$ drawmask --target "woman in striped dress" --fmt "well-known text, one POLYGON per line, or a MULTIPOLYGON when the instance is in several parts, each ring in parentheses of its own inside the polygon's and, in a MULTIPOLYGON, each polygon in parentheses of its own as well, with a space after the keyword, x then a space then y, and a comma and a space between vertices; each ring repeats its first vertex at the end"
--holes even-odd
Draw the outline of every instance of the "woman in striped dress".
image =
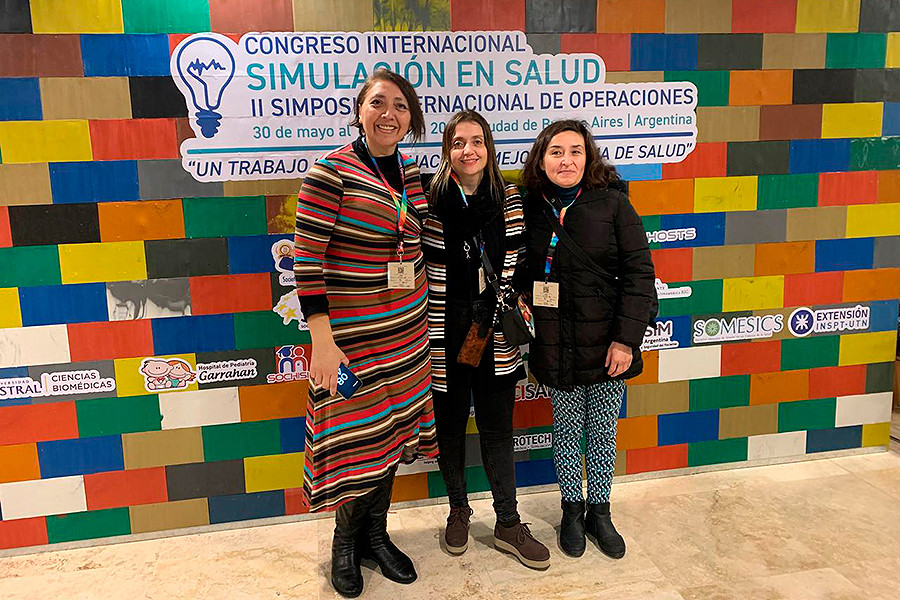
POLYGON ((427 333, 427 289, 420 245, 421 222, 428 209, 415 160, 398 153, 398 144, 409 132, 415 140, 424 135, 424 117, 413 87, 404 78, 381 68, 360 88, 353 122, 363 135, 357 140, 320 158, 305 177, 298 200, 294 270, 301 307, 308 322, 312 338, 311 383, 306 422, 304 497, 312 511, 336 509, 332 556, 332 583, 340 594, 353 598, 362 592, 360 558, 373 558, 386 578, 409 584, 417 578, 412 561, 390 541, 385 527, 396 465, 422 456, 435 456, 437 448, 431 393, 430 354, 427 333), (349 400, 336 393, 339 367, 343 363, 363 382, 349 400))

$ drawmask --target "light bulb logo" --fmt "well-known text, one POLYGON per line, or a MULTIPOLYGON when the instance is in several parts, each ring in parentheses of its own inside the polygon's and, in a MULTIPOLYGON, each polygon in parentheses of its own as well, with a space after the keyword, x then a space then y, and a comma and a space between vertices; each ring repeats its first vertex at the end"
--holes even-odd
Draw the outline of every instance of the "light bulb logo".
POLYGON ((180 47, 176 60, 178 74, 190 92, 191 100, 196 110, 195 116, 202 135, 207 138, 213 138, 218 131, 222 115, 217 111, 221 104, 224 90, 233 79, 235 71, 235 59, 230 49, 221 40, 211 37, 200 36, 192 38, 180 47))

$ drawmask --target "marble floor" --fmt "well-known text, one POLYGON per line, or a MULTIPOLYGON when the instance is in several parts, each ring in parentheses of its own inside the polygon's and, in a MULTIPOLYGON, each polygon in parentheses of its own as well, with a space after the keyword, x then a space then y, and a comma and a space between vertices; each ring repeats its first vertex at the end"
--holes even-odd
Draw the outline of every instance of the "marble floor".
MULTIPOLYGON (((615 484, 613 494, 614 517, 628 544, 628 555, 618 562, 607 558, 591 545, 581 559, 567 558, 555 543, 559 513, 557 492, 521 495, 519 509, 537 537, 551 546, 552 564, 544 573, 530 570, 491 546, 493 520, 489 500, 476 500, 469 551, 455 558, 439 548, 440 527, 447 515, 442 505, 395 510, 389 519, 393 540, 413 557, 421 578, 412 585, 402 586, 385 580, 378 572, 364 567, 365 589, 362 598, 400 600, 492 598, 542 600, 610 599, 621 600, 715 600, 896 599, 900 589, 900 446, 893 442, 890 452, 615 484)), ((95 547, 0 558, 0 596, 3 600, 158 599, 293 599, 338 598, 328 583, 331 520, 313 520, 95 547)))

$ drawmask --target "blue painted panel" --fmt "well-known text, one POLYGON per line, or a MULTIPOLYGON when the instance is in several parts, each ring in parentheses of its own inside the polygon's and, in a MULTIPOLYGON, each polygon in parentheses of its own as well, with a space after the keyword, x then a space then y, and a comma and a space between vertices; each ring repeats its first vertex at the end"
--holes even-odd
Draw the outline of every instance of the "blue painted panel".
POLYGON ((169 53, 168 36, 164 34, 86 34, 81 36, 82 57, 86 76, 162 76, 169 75, 169 53))
POLYGON ((856 448, 862 446, 862 425, 846 427, 833 429, 815 430, 811 430, 807 431, 807 445, 806 449, 807 453, 820 452, 856 448))
POLYGON ((287 235, 260 235, 254 236, 228 237, 229 273, 236 274, 270 272, 276 271, 271 251, 272 244, 281 239, 293 240, 293 236, 287 235))
POLYGON ((127 60, 128 76, 170 76, 170 55, 168 34, 132 34, 125 36, 125 49, 127 60))
POLYGON ((616 169, 621 179, 628 181, 658 180, 662 179, 662 164, 635 164, 633 165, 616 165, 616 169))
POLYGON ((720 246, 725 244, 726 222, 725 213, 693 213, 695 214, 672 215, 661 215, 660 220, 662 230, 685 229, 695 228, 697 236, 691 240, 686 239, 659 243, 661 248, 675 248, 713 246, 720 246))
POLYGON ((888 301, 869 302, 870 312, 870 326, 869 331, 877 332, 878 331, 891 331, 896 330, 898 323, 898 300, 890 300, 888 301))
POLYGON ((41 475, 43 479, 55 477, 123 470, 124 466, 121 435, 41 442, 37 443, 41 475))
POLYGON ((231 314, 221 315, 195 316, 152 319, 152 327, 155 355, 163 355, 184 353, 235 350, 233 318, 231 314))
POLYGON ((816 272, 853 270, 873 268, 874 256, 874 238, 858 238, 854 239, 816 240, 815 263, 816 272))
POLYGON ((50 163, 49 168, 54 203, 61 204, 114 201, 130 201, 139 200, 137 161, 96 161, 90 162, 50 163))
POLYGON ((299 417, 297 418, 285 418, 280 421, 280 426, 281 448, 283 453, 305 452, 305 418, 299 417))
POLYGON ((791 140, 790 145, 790 173, 809 173, 847 171, 850 166, 850 141, 846 139, 813 139, 811 140, 791 140))
POLYGON ((208 498, 210 524, 247 520, 279 516, 285 515, 284 490, 275 491, 212 497, 208 498))
POLYGON ((631 71, 638 71, 683 70, 688 71, 697 70, 698 56, 698 36, 694 34, 632 34, 631 39, 631 71))
POLYGON ((42 120, 42 105, 38 78, 0 78, 0 121, 42 120))
POLYGON ((900 103, 884 103, 883 122, 883 136, 896 136, 900 135, 900 103))
POLYGON ((515 477, 517 486, 528 486, 552 484, 557 482, 557 476, 554 464, 552 459, 541 459, 539 460, 523 461, 515 463, 515 477))
POLYGON ((105 283, 90 283, 19 288, 19 294, 23 326, 108 321, 108 314, 105 283))
POLYGON ((708 410, 691 412, 658 415, 658 446, 718 440, 719 419, 719 410, 708 410))

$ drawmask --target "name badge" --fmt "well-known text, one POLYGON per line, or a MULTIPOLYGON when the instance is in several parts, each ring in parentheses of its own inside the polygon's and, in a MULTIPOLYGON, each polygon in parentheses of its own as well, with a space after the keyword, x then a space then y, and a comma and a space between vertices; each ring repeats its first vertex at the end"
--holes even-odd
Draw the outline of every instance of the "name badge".
POLYGON ((533 305, 538 306, 554 308, 558 308, 559 302, 559 282, 551 282, 535 281, 533 288, 533 305))
POLYGON ((487 288, 487 281, 484 267, 482 266, 478 268, 478 295, 482 294, 487 288))
POLYGON ((388 288, 395 289, 415 289, 415 270, 413 261, 399 262, 388 262, 388 288))

